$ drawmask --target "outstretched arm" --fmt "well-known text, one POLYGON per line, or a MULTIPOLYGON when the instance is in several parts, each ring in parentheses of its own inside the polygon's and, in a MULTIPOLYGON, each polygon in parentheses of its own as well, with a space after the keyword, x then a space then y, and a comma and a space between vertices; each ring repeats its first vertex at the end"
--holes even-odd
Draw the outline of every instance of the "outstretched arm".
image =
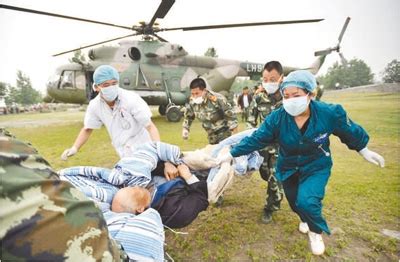
POLYGON ((151 120, 148 126, 146 126, 146 130, 148 131, 152 141, 160 141, 160 135, 158 130, 154 123, 151 120))
POLYGON ((187 184, 192 184, 199 181, 199 180, 196 176, 192 175, 189 169, 185 164, 180 164, 182 165, 178 165, 177 168, 179 172, 179 175, 185 180, 187 184))

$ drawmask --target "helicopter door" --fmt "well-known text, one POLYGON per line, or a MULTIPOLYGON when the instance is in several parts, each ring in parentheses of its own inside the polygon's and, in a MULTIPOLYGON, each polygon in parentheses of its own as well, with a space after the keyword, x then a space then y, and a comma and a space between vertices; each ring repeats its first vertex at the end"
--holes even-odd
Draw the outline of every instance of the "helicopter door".
POLYGON ((155 65, 141 64, 140 66, 140 70, 145 79, 147 84, 147 88, 152 90, 155 91, 163 91, 163 85, 162 80, 163 82, 162 73, 163 75, 161 66, 155 65))
POLYGON ((150 85, 148 81, 148 79, 145 74, 140 65, 139 64, 137 71, 135 82, 135 89, 151 89, 150 85))

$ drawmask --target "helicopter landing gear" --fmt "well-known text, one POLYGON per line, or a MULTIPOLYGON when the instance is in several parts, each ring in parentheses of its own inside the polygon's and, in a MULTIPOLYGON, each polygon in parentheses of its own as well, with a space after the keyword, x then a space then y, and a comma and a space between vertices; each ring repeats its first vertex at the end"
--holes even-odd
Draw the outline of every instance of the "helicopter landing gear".
POLYGON ((167 106, 166 113, 167 120, 170 122, 179 122, 182 116, 182 114, 179 106, 173 105, 175 104, 171 104, 167 106))
POLYGON ((167 105, 159 105, 158 111, 161 116, 165 116, 167 108, 167 105))

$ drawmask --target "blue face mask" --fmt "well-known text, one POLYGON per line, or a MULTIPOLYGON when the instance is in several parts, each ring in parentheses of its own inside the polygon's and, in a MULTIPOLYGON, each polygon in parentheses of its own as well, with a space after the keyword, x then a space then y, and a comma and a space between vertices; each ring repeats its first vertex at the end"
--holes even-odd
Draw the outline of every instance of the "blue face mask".
POLYGON ((283 106, 286 112, 291 115, 293 116, 297 116, 301 114, 306 111, 307 108, 309 103, 308 95, 306 95, 304 96, 286 99, 283 99, 283 106))
POLYGON ((115 100, 118 94, 118 84, 107 87, 101 88, 101 92, 103 99, 109 102, 111 102, 115 100))

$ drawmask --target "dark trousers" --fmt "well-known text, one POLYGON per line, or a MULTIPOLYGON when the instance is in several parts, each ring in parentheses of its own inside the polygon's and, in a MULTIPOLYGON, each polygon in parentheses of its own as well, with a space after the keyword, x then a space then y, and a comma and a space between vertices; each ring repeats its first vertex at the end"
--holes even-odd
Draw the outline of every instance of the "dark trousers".
POLYGON ((326 222, 326 221, 322 215, 322 200, 325 194, 325 187, 328 181, 330 174, 330 170, 326 169, 307 176, 297 172, 282 182, 282 183, 286 197, 292 210, 299 215, 301 221, 306 222, 312 232, 319 233, 325 232, 330 235, 330 231, 326 222))

